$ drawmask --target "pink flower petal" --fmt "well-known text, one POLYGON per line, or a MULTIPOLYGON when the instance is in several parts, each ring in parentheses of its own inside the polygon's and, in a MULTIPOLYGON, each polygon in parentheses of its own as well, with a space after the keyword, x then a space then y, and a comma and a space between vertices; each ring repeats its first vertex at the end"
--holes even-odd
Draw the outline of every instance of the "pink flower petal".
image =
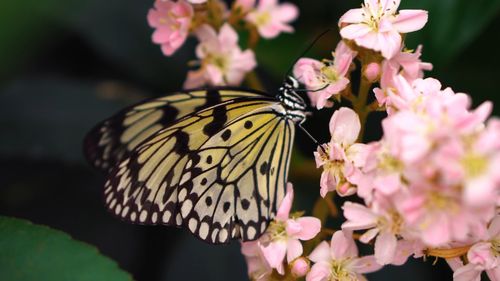
POLYGON ((277 220, 281 221, 285 221, 289 218, 289 214, 292 206, 294 195, 293 187, 291 183, 287 183, 287 189, 285 197, 283 199, 277 212, 276 219, 277 220))
POLYGON ((488 228, 488 233, 491 238, 493 237, 500 236, 500 217, 498 214, 491 222, 488 228))
POLYGON ((277 269, 282 268, 282 264, 284 260, 287 250, 287 242, 283 240, 280 240, 272 242, 266 247, 261 247, 262 252, 269 265, 273 268, 277 269))
POLYGON ((444 214, 438 214, 432 218, 434 221, 430 222, 426 229, 423 230, 421 236, 422 240, 428 245, 434 247, 442 246, 446 243, 450 242, 451 233, 450 232, 450 225, 447 219, 444 214))
POLYGON ((230 47, 234 46, 238 44, 238 36, 236 32, 230 25, 226 23, 221 28, 218 35, 219 43, 220 41, 221 46, 226 47, 230 47))
POLYGON ((310 260, 316 263, 323 261, 327 261, 331 260, 330 249, 330 247, 326 241, 322 241, 311 253, 309 257, 310 260))
POLYGON ((306 279, 306 281, 322 281, 329 280, 330 272, 330 264, 325 262, 320 262, 322 263, 317 263, 312 266, 311 271, 307 274, 306 279))
POLYGON ((487 275, 491 281, 500 281, 500 266, 498 266, 490 270, 486 270, 487 275))
POLYGON ((347 202, 342 206, 343 214, 347 221, 342 224, 343 229, 351 230, 355 230, 368 229, 376 226, 378 218, 372 211, 363 205, 357 203, 347 202))
POLYGON ((362 235, 359 240, 361 242, 367 244, 373 239, 377 236, 380 231, 378 228, 373 228, 369 230, 362 235))
POLYGON ((290 263, 295 259, 302 255, 303 251, 302 245, 299 240, 295 239, 288 239, 287 246, 287 262, 290 263))
POLYGON ((392 14, 396 12, 400 4, 400 1, 402 0, 380 0, 381 8, 379 8, 387 14, 392 14))
POLYGON ((391 263, 393 260, 396 252, 397 240, 395 235, 385 231, 379 234, 376 240, 375 245, 375 257, 378 264, 385 265, 391 263))
POLYGON ((291 3, 284 3, 277 7, 277 8, 273 14, 275 16, 279 19, 280 22, 290 22, 294 20, 298 17, 299 13, 299 10, 296 5, 295 5, 291 3))
POLYGON ((468 264, 460 268, 456 269, 453 275, 453 280, 456 281, 480 281, 481 279, 481 271, 483 270, 478 269, 478 267, 472 264, 468 264))
POLYGON ((332 236, 330 249, 332 258, 338 260, 346 258, 350 258, 358 256, 358 250, 351 236, 351 232, 343 231, 336 231, 332 236))
POLYGON ((400 51, 401 47, 401 41, 402 39, 400 34, 395 31, 389 31, 391 32, 379 33, 379 36, 380 50, 383 56, 388 59, 392 58, 396 53, 400 51))
POLYGON ((396 30, 401 33, 407 33, 419 30, 425 25, 428 19, 428 15, 427 11, 421 10, 401 10, 397 16, 395 21, 393 21, 393 25, 396 30))
POLYGON ((320 232, 321 228, 321 222, 318 218, 312 217, 301 217, 296 219, 297 222, 301 225, 301 229, 300 233, 297 233, 296 237, 299 239, 304 241, 309 240, 313 238, 320 232))
POLYGON ((383 266, 377 263, 374 256, 370 255, 371 256, 365 256, 360 258, 356 260, 352 266, 355 268, 356 272, 361 274, 374 272, 380 270, 383 266))
POLYGON ((330 192, 336 190, 337 183, 336 182, 333 176, 329 170, 326 170, 322 172, 320 180, 320 187, 321 187, 320 191, 320 195, 324 198, 328 192, 330 192))
POLYGON ((358 136, 360 129, 360 123, 358 115, 351 109, 346 107, 343 107, 338 110, 334 112, 329 124, 332 141, 336 143, 344 145, 353 144, 356 140, 358 136))
POLYGON ((358 23, 363 22, 364 18, 363 13, 363 9, 361 8, 357 8, 359 9, 352 9, 348 11, 342 16, 341 17, 339 21, 339 26, 341 26, 343 22, 344 23, 358 23))
POLYGON ((352 40, 366 35, 370 33, 372 30, 368 25, 364 24, 352 24, 342 28, 340 31, 341 36, 344 38, 352 40))

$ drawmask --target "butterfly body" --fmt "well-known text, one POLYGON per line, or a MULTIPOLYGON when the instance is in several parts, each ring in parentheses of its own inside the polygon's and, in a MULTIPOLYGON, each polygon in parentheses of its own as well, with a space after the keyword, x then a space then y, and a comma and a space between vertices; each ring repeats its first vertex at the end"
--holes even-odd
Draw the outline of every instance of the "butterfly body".
POLYGON ((85 141, 86 156, 94 166, 108 173, 104 191, 106 206, 114 214, 125 220, 136 223, 173 225, 186 228, 197 237, 209 243, 228 243, 231 239, 240 238, 245 241, 256 239, 263 233, 274 216, 284 195, 296 123, 302 123, 305 119, 305 103, 293 90, 293 81, 282 86, 276 98, 260 92, 226 87, 203 90, 186 91, 147 101, 131 107, 104 121, 89 133, 85 141))

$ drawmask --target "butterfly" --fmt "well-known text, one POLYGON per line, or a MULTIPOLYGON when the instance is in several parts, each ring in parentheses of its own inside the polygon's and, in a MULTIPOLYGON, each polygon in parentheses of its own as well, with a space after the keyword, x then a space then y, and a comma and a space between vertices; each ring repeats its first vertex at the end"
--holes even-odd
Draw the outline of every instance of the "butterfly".
POLYGON ((188 90, 145 101, 125 109, 97 125, 84 139, 84 148, 87 159, 92 165, 108 174, 104 189, 105 204, 111 213, 129 222, 154 225, 170 225, 185 228, 197 237, 211 244, 229 243, 230 239, 254 240, 262 235, 275 215, 285 192, 296 125, 301 125, 306 119, 306 103, 297 93, 298 81, 288 76, 275 97, 263 92, 231 87, 219 87, 196 90, 188 90))

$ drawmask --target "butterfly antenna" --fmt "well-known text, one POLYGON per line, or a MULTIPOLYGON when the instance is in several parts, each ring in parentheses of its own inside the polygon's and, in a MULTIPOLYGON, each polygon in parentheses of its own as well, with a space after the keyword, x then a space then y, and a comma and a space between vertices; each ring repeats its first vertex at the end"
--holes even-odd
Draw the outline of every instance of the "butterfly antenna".
POLYGON ((323 146, 301 125, 303 124, 298 124, 298 126, 312 141, 319 147, 320 147, 324 154, 325 153, 326 155, 326 152, 323 146))
POLYGON ((289 76, 294 66, 300 58, 304 56, 307 52, 309 52, 314 45, 325 35, 330 32, 334 30, 330 28, 329 28, 317 36, 309 45, 293 62, 287 71, 285 76, 283 80, 285 80, 287 76, 289 76))

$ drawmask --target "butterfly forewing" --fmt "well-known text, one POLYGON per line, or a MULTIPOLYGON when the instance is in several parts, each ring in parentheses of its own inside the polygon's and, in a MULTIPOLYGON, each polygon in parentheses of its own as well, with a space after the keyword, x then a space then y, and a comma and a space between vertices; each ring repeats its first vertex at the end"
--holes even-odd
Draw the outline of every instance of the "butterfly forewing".
POLYGON ((104 121, 96 126, 87 136, 84 143, 86 157, 93 166, 103 171, 107 172, 123 160, 126 154, 131 151, 150 136, 170 125, 181 118, 192 113, 218 104, 225 101, 237 98, 246 97, 256 97, 261 95, 256 93, 240 91, 229 89, 222 91, 215 89, 210 90, 200 90, 181 92, 166 96, 149 100, 135 105, 121 111, 111 118, 104 121))
MULTIPOLYGON (((174 225, 184 227, 200 238, 211 243, 227 243, 231 239, 240 237, 244 240, 254 240, 263 233, 274 216, 284 193, 294 131, 294 125, 282 104, 275 99, 266 97, 258 93, 218 90, 188 94, 199 104, 195 107, 193 102, 183 101, 181 93, 169 98, 168 108, 190 103, 190 108, 194 113, 189 114, 179 109, 175 120, 164 123, 157 121, 145 123, 142 127, 138 124, 148 118, 144 117, 152 111, 163 111, 164 105, 160 105, 158 100, 147 102, 118 115, 123 127, 134 123, 122 131, 121 140, 115 144, 105 143, 101 148, 116 153, 108 158, 117 161, 105 186, 105 198, 108 208, 123 219, 137 223, 174 225), (139 132, 147 132, 148 136, 134 145, 128 140, 141 137, 139 132), (215 104, 211 105, 206 100, 210 96, 215 104), (130 133, 125 139, 122 134, 128 129, 130 133), (125 151, 120 157, 116 152, 121 149, 125 151), (157 129, 156 122, 162 127, 157 129), (138 129, 131 130, 135 125, 138 129)), ((103 127, 116 121, 105 121, 103 127)), ((102 135, 93 137, 93 140, 102 139, 102 135)))

